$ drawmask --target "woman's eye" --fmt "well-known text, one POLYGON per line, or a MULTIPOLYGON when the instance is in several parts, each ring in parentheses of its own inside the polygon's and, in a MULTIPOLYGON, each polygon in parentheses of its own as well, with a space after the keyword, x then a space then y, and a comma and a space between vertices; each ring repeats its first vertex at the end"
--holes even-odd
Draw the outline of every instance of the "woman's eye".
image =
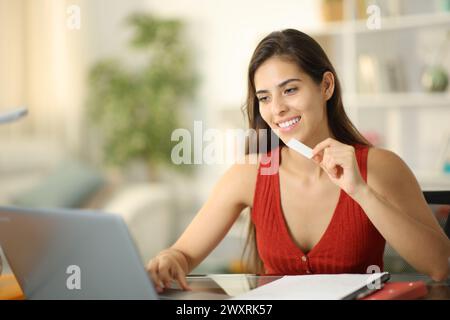
POLYGON ((286 89, 285 92, 286 93, 288 94, 291 93, 295 92, 297 89, 298 88, 288 88, 290 89, 286 89))
POLYGON ((267 97, 261 97, 257 99, 259 100, 257 101, 262 102, 266 102, 267 101, 267 97))

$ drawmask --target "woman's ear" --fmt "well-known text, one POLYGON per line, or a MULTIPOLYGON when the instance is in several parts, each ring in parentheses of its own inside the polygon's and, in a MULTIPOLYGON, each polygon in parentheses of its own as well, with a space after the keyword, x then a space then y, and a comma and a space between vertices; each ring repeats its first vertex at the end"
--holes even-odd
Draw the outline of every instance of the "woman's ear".
POLYGON ((328 101, 333 95, 335 86, 335 82, 333 73, 329 71, 326 71, 323 76, 322 83, 322 87, 325 100, 328 101))

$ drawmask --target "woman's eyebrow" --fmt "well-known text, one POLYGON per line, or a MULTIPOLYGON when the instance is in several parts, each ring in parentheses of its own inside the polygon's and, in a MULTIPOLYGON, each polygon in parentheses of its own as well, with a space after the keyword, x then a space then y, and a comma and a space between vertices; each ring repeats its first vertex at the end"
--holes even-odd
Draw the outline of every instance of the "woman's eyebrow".
MULTIPOLYGON (((288 79, 278 84, 277 87, 281 88, 282 87, 291 82, 296 81, 301 81, 300 79, 294 78, 290 78, 292 79, 288 79)), ((254 94, 258 95, 257 94, 263 93, 267 93, 270 91, 266 90, 259 90, 254 94)))

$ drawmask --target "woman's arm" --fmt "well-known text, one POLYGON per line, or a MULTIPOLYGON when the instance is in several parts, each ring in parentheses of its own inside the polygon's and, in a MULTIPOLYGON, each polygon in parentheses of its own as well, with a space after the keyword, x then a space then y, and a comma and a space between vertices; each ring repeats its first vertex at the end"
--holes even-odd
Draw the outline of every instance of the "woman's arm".
POLYGON ((450 242, 435 218, 425 199, 418 183, 413 174, 404 162, 395 154, 386 150, 370 148, 368 158, 368 171, 367 184, 360 188, 351 196, 360 205, 374 225, 393 248, 407 261, 420 272, 430 275, 436 281, 446 280, 449 271, 448 260, 450 256, 450 242))
POLYGON ((390 245, 406 260, 420 272, 430 275, 435 281, 447 279, 449 272, 448 260, 450 256, 450 241, 438 224, 425 200, 422 192, 416 179, 405 163, 395 154, 386 150, 374 148, 369 148, 368 159, 367 182, 361 177, 356 158, 354 147, 340 142, 332 138, 328 138, 315 146, 313 150, 313 159, 327 174, 331 181, 340 187, 360 205, 373 224, 390 245))
POLYGON ((217 183, 208 199, 176 243, 169 248, 161 252, 149 262, 148 269, 151 277, 158 291, 170 285, 170 280, 177 280, 183 289, 189 289, 184 277, 193 270, 219 243, 225 236, 243 209, 252 205, 253 196, 256 182, 258 164, 249 163, 249 158, 245 157, 245 164, 235 164, 229 168, 217 183))
POLYGON ((182 252, 185 256, 188 262, 188 268, 187 273, 191 272, 220 242, 225 236, 244 208, 251 206, 256 182, 257 170, 257 164, 249 164, 235 164, 227 170, 215 186, 206 202, 181 236, 171 248, 182 252))

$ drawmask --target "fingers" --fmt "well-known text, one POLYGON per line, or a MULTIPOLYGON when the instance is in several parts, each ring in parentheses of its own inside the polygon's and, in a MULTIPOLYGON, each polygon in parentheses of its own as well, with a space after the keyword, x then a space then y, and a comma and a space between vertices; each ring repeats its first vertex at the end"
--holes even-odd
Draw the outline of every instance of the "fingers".
POLYGON ((339 151, 332 154, 331 155, 327 148, 324 155, 320 159, 320 155, 316 155, 313 159, 316 163, 320 165, 331 177, 338 179, 342 175, 344 167, 347 167, 346 162, 351 161, 351 156, 343 152, 339 151))
POLYGON ((313 156, 314 156, 319 153, 320 153, 327 148, 333 146, 339 145, 341 143, 331 138, 327 138, 318 144, 313 148, 313 156))
POLYGON ((187 283, 184 272, 182 268, 173 257, 162 255, 151 260, 148 265, 147 269, 150 276, 153 282, 158 293, 162 292, 164 288, 168 288, 171 286, 171 282, 175 280, 179 283, 180 287, 184 290, 191 290, 187 283))
POLYGON ((161 265, 161 266, 159 269, 159 277, 164 286, 164 288, 169 288, 172 278, 169 271, 169 266, 161 265))
POLYGON ((318 164, 326 164, 330 159, 334 159, 338 164, 343 164, 340 162, 345 162, 354 157, 354 150, 353 146, 341 145, 337 146, 323 148, 320 152, 316 152, 312 159, 312 160, 318 164))
POLYGON ((147 269, 152 281, 153 281, 154 284, 156 289, 158 293, 162 292, 162 289, 161 282, 158 276, 158 268, 159 268, 157 259, 152 259, 149 263, 147 269))
POLYGON ((338 172, 337 168, 338 164, 336 162, 333 158, 327 157, 329 158, 326 158, 321 166, 329 175, 335 178, 337 178, 337 172, 338 172))
POLYGON ((182 268, 178 268, 178 270, 174 276, 174 278, 176 278, 180 286, 183 290, 187 290, 190 291, 191 289, 188 284, 186 280, 184 272, 180 269, 182 268))
POLYGON ((336 152, 340 151, 353 152, 354 154, 354 147, 351 145, 347 145, 340 142, 331 138, 328 138, 316 145, 313 149, 313 157, 316 155, 325 153, 326 152, 336 152))
POLYGON ((169 287, 170 285, 171 278, 168 272, 168 267, 164 264, 166 263, 161 263, 161 259, 155 258, 150 261, 148 269, 151 279, 153 282, 158 293, 162 293, 163 289, 169 287))

